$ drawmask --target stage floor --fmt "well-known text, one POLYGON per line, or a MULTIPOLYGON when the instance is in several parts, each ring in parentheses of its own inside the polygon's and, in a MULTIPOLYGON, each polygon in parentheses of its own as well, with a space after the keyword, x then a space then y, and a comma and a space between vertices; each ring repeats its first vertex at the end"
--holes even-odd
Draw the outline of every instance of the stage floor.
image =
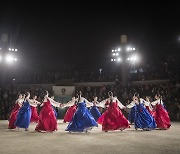
POLYGON ((147 131, 135 130, 133 125, 131 125, 131 128, 123 131, 103 132, 101 130, 101 126, 95 128, 89 133, 71 133, 64 131, 67 125, 62 122, 62 120, 58 120, 58 131, 51 133, 40 133, 34 131, 36 124, 30 124, 29 131, 24 132, 24 129, 16 130, 7 130, 8 120, 0 120, 0 154, 128 154, 132 153, 143 154, 179 154, 180 152, 180 122, 172 122, 172 127, 168 130, 159 130, 147 131))

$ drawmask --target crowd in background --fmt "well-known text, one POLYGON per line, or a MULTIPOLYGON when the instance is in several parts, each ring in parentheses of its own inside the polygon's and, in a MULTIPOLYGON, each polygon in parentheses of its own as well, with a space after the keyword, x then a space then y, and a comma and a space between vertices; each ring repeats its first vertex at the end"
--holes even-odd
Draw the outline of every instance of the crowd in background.
MULTIPOLYGON (((100 69, 100 68, 95 69, 91 70, 78 70, 77 68, 69 67, 62 69, 61 69, 54 71, 43 71, 37 70, 39 71, 32 70, 30 71, 28 70, 10 71, 6 78, 9 82, 13 82, 17 84, 48 84, 55 83, 61 80, 67 79, 72 81, 73 82, 106 82, 115 81, 116 79, 121 80, 121 67, 119 66, 115 66, 115 65, 111 67, 108 64, 107 68, 105 67, 100 69)), ((150 80, 155 80, 168 79, 178 81, 180 81, 180 72, 177 70, 180 70, 179 66, 174 64, 169 64, 162 62, 164 63, 157 63, 142 65, 137 67, 133 66, 129 66, 128 69, 129 73, 127 74, 127 78, 129 81, 150 80)))
MULTIPOLYGON (((107 98, 108 98, 108 91, 113 91, 115 96, 125 105, 129 104, 132 100, 132 98, 135 92, 138 92, 142 98, 145 98, 146 96, 150 96, 152 102, 154 99, 154 97, 157 92, 160 92, 163 98, 164 103, 166 108, 169 112, 170 116, 172 120, 180 120, 178 116, 180 113, 180 85, 171 83, 159 84, 137 85, 130 85, 129 84, 127 88, 122 88, 122 86, 117 82, 115 85, 98 87, 91 87, 89 86, 76 88, 76 92, 77 91, 81 90, 82 92, 83 97, 87 98, 89 101, 93 101, 94 96, 98 96, 98 101, 101 101, 107 98)), ((40 96, 41 96, 44 90, 43 88, 32 86, 31 88, 27 88, 25 87, 21 88, 17 86, 7 86, 6 88, 0 89, 0 119, 8 119, 10 111, 11 111, 17 98, 18 93, 24 93, 27 91, 34 95, 37 95, 40 102, 41 98, 40 96)), ((51 96, 53 93, 51 90, 50 92, 51 96)))

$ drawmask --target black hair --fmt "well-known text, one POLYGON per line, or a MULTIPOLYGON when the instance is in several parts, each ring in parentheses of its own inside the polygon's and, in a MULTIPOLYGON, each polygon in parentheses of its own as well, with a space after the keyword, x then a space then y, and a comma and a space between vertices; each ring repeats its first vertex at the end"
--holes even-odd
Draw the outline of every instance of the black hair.
POLYGON ((25 93, 25 98, 29 95, 31 94, 28 92, 25 93))
POLYGON ((108 94, 109 96, 113 96, 113 92, 111 91, 109 91, 108 94))

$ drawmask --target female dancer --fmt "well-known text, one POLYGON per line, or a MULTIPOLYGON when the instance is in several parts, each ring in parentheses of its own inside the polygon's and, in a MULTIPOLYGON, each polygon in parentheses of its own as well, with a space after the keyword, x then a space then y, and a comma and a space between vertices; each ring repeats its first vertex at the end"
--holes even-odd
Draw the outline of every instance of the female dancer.
POLYGON ((101 115, 101 114, 97 106, 96 105, 100 103, 97 101, 97 97, 94 97, 94 101, 93 102, 92 101, 93 105, 90 109, 90 111, 95 120, 97 121, 101 115))
POLYGON ((156 124, 154 118, 152 116, 147 110, 144 106, 143 101, 143 99, 140 99, 139 94, 135 93, 133 97, 133 101, 130 104, 125 107, 129 108, 133 108, 134 106, 135 112, 135 117, 134 122, 135 126, 134 124, 136 131, 139 128, 145 130, 149 130, 154 129, 156 128, 156 124))
POLYGON ((44 94, 44 100, 42 106, 43 106, 40 112, 38 124, 36 126, 35 130, 39 132, 43 131, 48 132, 52 132, 56 130, 57 130, 57 121, 55 115, 55 114, 51 105, 55 106, 56 107, 60 107, 61 103, 59 103, 48 97, 49 94, 48 91, 45 91, 44 94))
POLYGON ((160 94, 156 94, 155 97, 156 101, 150 103, 154 106, 155 106, 155 115, 154 113, 155 120, 157 124, 157 127, 160 129, 169 129, 171 125, 169 116, 167 111, 164 107, 164 102, 163 104, 162 98, 160 94))
POLYGON ((73 132, 86 132, 87 134, 88 130, 91 130, 92 128, 93 127, 98 127, 98 125, 93 117, 86 106, 90 107, 90 106, 94 105, 88 101, 83 97, 81 97, 81 92, 79 92, 77 104, 78 104, 78 107, 71 121, 68 125, 66 129, 66 131, 73 132))
POLYGON ((74 97, 72 97, 72 100, 67 103, 66 106, 66 107, 70 106, 66 112, 65 116, 64 117, 64 123, 69 122, 70 122, 73 116, 76 111, 77 107, 77 99, 74 97))
POLYGON ((146 100, 143 100, 145 108, 147 109, 150 114, 154 117, 154 113, 153 108, 150 101, 150 97, 146 96, 146 100))
POLYGON ((25 96, 25 99, 23 103, 21 109, 20 107, 19 111, 17 115, 17 118, 15 124, 18 128, 25 128, 25 131, 28 131, 29 123, 30 125, 31 115, 31 109, 30 105, 34 105, 32 106, 36 105, 36 104, 28 98, 30 98, 30 94, 28 91, 25 96))
POLYGON ((103 116, 102 125, 102 130, 106 132, 108 131, 115 130, 121 130, 121 131, 127 128, 130 128, 129 123, 128 121, 122 113, 120 109, 120 108, 123 109, 126 107, 115 97, 113 97, 113 93, 110 91, 108 92, 109 98, 102 101, 98 106, 104 107, 107 103, 108 101, 109 106, 102 116, 103 116))
POLYGON ((34 122, 37 123, 39 119, 39 116, 37 110, 37 105, 42 104, 36 100, 38 98, 36 97, 38 96, 34 95, 32 100, 30 101, 32 101, 34 105, 31 105, 31 109, 32 115, 31 113, 31 118, 30 122, 34 122))
POLYGON ((18 98, 15 102, 15 105, 10 115, 8 129, 15 129, 16 127, 16 125, 14 124, 16 120, 18 111, 19 111, 20 107, 21 107, 24 100, 23 99, 22 94, 19 94, 18 98))
MULTIPOLYGON (((53 110, 55 114, 56 120, 58 117, 58 112, 56 111, 56 107, 55 107, 52 105, 53 110)), ((52 97, 50 98, 54 100, 54 96, 50 96, 52 97)))

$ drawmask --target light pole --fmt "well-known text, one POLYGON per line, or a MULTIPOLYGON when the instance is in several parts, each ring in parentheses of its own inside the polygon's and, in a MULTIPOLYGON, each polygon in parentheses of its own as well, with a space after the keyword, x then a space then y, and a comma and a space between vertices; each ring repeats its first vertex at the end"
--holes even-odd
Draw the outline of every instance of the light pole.
POLYGON ((111 62, 113 62, 120 63, 122 67, 121 68, 121 78, 122 86, 125 87, 127 86, 128 80, 129 69, 129 65, 132 65, 132 63, 135 67, 135 63, 137 63, 140 59, 138 54, 136 50, 132 45, 128 45, 127 42, 127 36, 125 35, 121 35, 121 43, 120 47, 116 48, 118 49, 113 49, 112 51, 112 55, 111 62))

